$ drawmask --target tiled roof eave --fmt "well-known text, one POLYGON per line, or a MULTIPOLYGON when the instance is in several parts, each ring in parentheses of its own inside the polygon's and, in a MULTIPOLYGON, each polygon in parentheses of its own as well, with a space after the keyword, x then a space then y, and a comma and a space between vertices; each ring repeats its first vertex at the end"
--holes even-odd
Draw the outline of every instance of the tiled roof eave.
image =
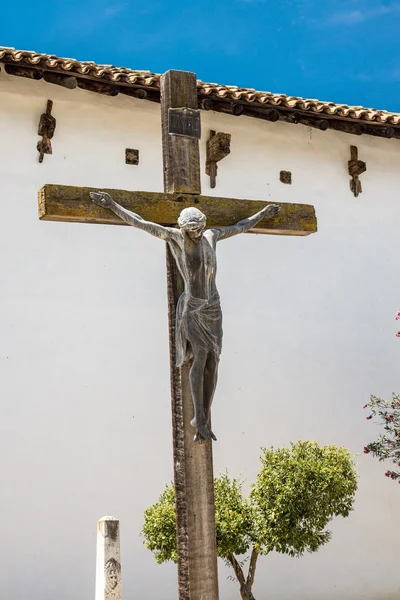
POLYGON ((147 75, 142 72, 132 72, 129 77, 125 74, 119 74, 110 73, 105 70, 96 71, 85 69, 80 69, 76 67, 65 68, 58 64, 53 67, 46 64, 31 64, 22 60, 17 62, 6 58, 2 58, 0 48, 0 63, 12 66, 21 67, 34 70, 39 72, 43 71, 55 73, 66 76, 74 76, 79 79, 83 79, 105 83, 112 85, 131 87, 138 87, 151 88, 159 90, 159 76, 151 74, 147 75))
MULTIPOLYGON (((258 91, 248 88, 241 88, 198 81, 199 104, 201 108, 239 115, 241 114, 271 120, 285 120, 289 122, 309 124, 324 129, 329 128, 347 130, 351 133, 368 133, 385 137, 400 137, 400 114, 385 111, 316 100, 258 91), (341 121, 344 125, 339 127, 341 121)), ((113 95, 120 93, 134 95, 154 101, 159 101, 161 76, 150 72, 80 61, 27 51, 22 51, 9 48, 0 47, 0 63, 7 65, 5 69, 15 75, 18 68, 24 70, 35 79, 46 78, 46 73, 52 73, 58 76, 76 78, 75 85, 91 91, 113 95)))

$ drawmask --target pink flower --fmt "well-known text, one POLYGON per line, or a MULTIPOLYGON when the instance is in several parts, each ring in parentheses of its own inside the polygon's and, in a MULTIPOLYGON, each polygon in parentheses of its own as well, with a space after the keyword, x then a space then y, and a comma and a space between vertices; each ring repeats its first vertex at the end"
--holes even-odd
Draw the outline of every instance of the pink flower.
POLYGON ((367 417, 366 420, 368 420, 372 419, 372 415, 371 415, 367 417))
POLYGON ((399 320, 400 318, 400 311, 398 312, 397 312, 396 316, 396 320, 399 320))
POLYGON ((396 337, 400 337, 400 331, 396 333, 396 337))
POLYGON ((366 454, 370 453, 370 450, 366 447, 364 447, 364 454, 366 454))
POLYGON ((362 406, 363 409, 367 408, 368 405, 366 404, 362 406))

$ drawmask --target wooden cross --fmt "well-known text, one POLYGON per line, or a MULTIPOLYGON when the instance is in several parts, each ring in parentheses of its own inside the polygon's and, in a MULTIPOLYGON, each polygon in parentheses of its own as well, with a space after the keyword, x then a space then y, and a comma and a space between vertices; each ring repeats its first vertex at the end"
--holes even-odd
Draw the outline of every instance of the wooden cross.
MULTIPOLYGON (((175 368, 175 308, 182 289, 182 281, 170 252, 167 246, 167 271, 171 373, 171 392, 176 503, 179 600, 218 600, 217 562, 214 505, 212 448, 211 441, 200 444, 193 443, 193 430, 190 424, 193 413, 193 407, 189 382, 189 365, 175 368)), ((209 197, 200 195, 200 163, 197 124, 189 122, 198 109, 196 77, 194 73, 169 71, 161 77, 161 107, 164 172, 164 193, 107 190, 115 201, 146 219, 163 225, 174 226, 182 209, 194 205, 206 214, 208 228, 231 225, 257 212, 267 204, 263 201, 209 197), (188 128, 190 136, 171 134, 171 113, 173 117, 172 127, 179 125, 179 115, 176 109, 183 109, 183 125, 188 128)), ((94 189, 54 185, 45 185, 39 192, 39 216, 41 220, 125 225, 114 213, 93 203, 88 193, 94 189)), ((317 225, 313 206, 298 204, 280 204, 282 210, 276 218, 263 221, 252 232, 303 236, 317 231, 317 225)))

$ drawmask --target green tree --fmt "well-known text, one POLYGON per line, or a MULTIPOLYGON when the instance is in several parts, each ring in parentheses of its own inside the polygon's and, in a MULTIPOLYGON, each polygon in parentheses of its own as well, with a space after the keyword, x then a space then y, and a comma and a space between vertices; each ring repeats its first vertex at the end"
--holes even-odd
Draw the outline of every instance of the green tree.
MULTIPOLYGON (((252 592, 258 556, 274 551, 296 557, 302 556, 305 551, 314 552, 332 537, 327 525, 335 515, 347 517, 352 508, 357 485, 357 479, 354 461, 347 449, 330 445, 321 447, 314 441, 300 441, 287 448, 270 449, 262 448, 260 471, 248 497, 244 497, 241 480, 229 478, 226 472, 215 479, 215 499, 217 552, 219 557, 232 567, 239 584, 242 600, 255 600, 252 592), (247 555, 248 569, 245 573, 246 559, 242 561, 237 557, 247 555)), ((167 486, 157 502, 145 511, 142 533, 146 545, 152 552, 158 563, 170 560, 177 562, 175 519, 174 488, 172 484, 167 486)))

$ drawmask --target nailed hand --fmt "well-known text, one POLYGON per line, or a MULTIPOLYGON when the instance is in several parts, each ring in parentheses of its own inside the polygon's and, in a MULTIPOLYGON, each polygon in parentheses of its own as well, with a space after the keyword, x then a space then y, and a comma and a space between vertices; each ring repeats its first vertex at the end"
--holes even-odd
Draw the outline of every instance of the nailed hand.
POLYGON ((112 198, 108 193, 104 192, 90 192, 90 196, 93 202, 98 205, 102 207, 108 208, 112 206, 114 202, 112 198))
POLYGON ((266 207, 266 217, 273 217, 277 215, 280 212, 281 208, 281 207, 275 204, 271 204, 266 207))

